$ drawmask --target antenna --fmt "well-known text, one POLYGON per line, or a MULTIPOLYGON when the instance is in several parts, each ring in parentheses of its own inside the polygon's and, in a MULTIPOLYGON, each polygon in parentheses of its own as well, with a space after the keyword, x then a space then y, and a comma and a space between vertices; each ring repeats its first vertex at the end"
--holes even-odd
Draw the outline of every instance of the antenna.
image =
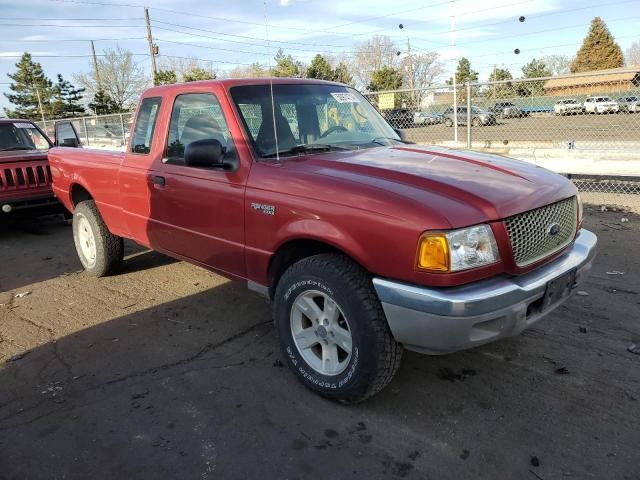
POLYGON ((264 11, 265 33, 265 38, 267 50, 268 59, 269 77, 270 91, 272 111, 272 120, 273 124, 274 134, 276 153, 276 158, 277 162, 280 162, 279 153, 278 139, 276 125, 275 110, 275 106, 273 90, 273 79, 271 70, 272 66, 271 64, 272 58, 270 45, 269 38, 268 23, 267 6, 267 0, 263 0, 264 11))

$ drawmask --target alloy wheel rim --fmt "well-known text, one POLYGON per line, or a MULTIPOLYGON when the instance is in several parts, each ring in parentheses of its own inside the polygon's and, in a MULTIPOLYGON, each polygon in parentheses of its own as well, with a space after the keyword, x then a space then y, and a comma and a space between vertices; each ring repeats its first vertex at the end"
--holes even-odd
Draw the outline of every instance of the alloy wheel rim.
POLYGON ((293 302, 290 315, 291 334, 295 345, 299 353, 308 365, 315 371, 323 375, 332 376, 342 373, 347 367, 351 358, 353 347, 351 332, 348 320, 339 306, 330 296, 323 292, 315 290, 309 290, 299 294, 293 302))

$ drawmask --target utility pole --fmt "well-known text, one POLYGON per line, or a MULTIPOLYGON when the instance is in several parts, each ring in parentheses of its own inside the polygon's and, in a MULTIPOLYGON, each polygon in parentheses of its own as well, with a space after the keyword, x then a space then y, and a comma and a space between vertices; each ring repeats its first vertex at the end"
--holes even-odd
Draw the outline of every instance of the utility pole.
POLYGON ((148 8, 144 6, 146 24, 147 30, 147 36, 149 48, 149 52, 151 57, 152 71, 153 81, 154 87, 156 84, 156 76, 157 72, 155 56, 156 54, 156 48, 153 42, 153 38, 152 36, 150 20, 148 8))
POLYGON ((450 30, 451 42, 454 55, 453 89, 454 111, 454 142, 457 146, 458 140, 458 113, 457 90, 457 72, 458 62, 456 44, 455 2, 456 0, 450 0, 450 8, 451 12, 450 21, 450 30))
MULTIPOLYGON (((497 66, 498 65, 494 64, 493 69, 493 82, 497 81, 496 74, 497 66)), ((496 94, 496 85, 494 82, 493 86, 493 94, 495 100, 496 94)))
POLYGON ((95 41, 91 40, 91 46, 93 62, 95 74, 95 78, 98 91, 99 90, 101 90, 101 83, 97 58, 95 50, 94 42, 95 41))
POLYGON ((410 39, 411 38, 407 37, 407 50, 409 62, 409 70, 410 88, 414 88, 413 66, 413 59, 411 53, 410 39))

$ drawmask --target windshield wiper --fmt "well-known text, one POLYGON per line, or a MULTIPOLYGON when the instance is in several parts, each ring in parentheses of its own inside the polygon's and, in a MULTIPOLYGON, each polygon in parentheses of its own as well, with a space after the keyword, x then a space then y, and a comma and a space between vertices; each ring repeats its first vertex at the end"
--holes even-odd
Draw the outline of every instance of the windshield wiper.
POLYGON ((396 138, 392 137, 376 137, 369 142, 384 146, 389 146, 379 141, 382 140, 392 140, 400 143, 407 144, 413 144, 414 142, 409 141, 396 138))
POLYGON ((0 151, 4 151, 21 150, 29 150, 33 149, 28 147, 22 146, 11 146, 13 147, 9 147, 0 149, 0 151))
POLYGON ((283 155, 314 152, 315 151, 332 151, 336 150, 343 151, 350 151, 353 149, 337 145, 329 144, 301 144, 295 146, 288 149, 281 150, 278 152, 262 155, 263 158, 272 158, 283 155))

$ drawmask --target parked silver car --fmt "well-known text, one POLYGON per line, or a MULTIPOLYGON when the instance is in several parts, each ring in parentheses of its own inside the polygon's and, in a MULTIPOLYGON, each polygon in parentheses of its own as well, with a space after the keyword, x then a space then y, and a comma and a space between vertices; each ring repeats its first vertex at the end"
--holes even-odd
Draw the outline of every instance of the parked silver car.
MULTIPOLYGON (((476 127, 496 124, 496 116, 493 112, 484 111, 477 107, 473 106, 472 105, 470 114, 472 126, 476 127)), ((467 106, 457 107, 457 125, 467 125, 467 106)), ((443 112, 444 124, 450 127, 454 126, 454 107, 449 107, 443 112)))
POLYGON ((414 114, 413 121, 415 125, 426 125, 439 124, 443 122, 443 118, 442 114, 437 113, 425 112, 415 112, 414 114))
POLYGON ((563 99, 557 101, 554 106, 554 113, 557 115, 562 115, 583 113, 584 109, 582 104, 578 102, 574 99, 563 99))
POLYGON ((640 112, 640 97, 636 96, 627 96, 623 97, 619 97, 617 100, 621 112, 632 113, 640 112))
POLYGON ((522 110, 513 103, 504 101, 502 102, 498 102, 488 109, 497 116, 503 118, 516 118, 524 116, 522 110))

